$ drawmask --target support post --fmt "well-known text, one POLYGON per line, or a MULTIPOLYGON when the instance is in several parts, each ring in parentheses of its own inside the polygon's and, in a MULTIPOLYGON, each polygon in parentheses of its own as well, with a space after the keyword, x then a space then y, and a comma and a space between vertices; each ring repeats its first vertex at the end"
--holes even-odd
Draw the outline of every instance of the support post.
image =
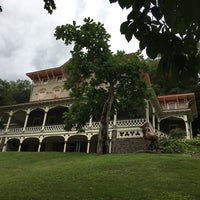
POLYGON ((157 130, 160 131, 160 118, 158 118, 157 126, 157 130))
POLYGON ((109 140, 109 153, 111 153, 112 149, 112 143, 110 138, 109 140))
POLYGON ((87 153, 89 153, 90 145, 90 140, 88 140, 87 147, 87 153))
POLYGON ((43 132, 46 122, 47 114, 49 109, 47 106, 44 111, 44 116, 42 126, 42 130, 43 132))
POLYGON ((26 113, 26 116, 23 129, 23 131, 24 133, 27 125, 27 124, 30 112, 30 109, 28 109, 26 113))
POLYGON ((8 120, 6 125, 6 129, 5 131, 7 134, 11 120, 13 113, 13 111, 10 111, 8 120))
POLYGON ((188 118, 187 120, 187 115, 184 115, 184 119, 186 132, 186 137, 187 139, 191 139, 191 133, 189 127, 188 118))
POLYGON ((66 152, 67 145, 67 141, 64 141, 64 145, 63 152, 66 152))
POLYGON ((155 130, 155 108, 152 106, 153 111, 152 116, 152 122, 154 130, 155 130))
POLYGON ((38 151, 39 153, 41 149, 41 142, 39 142, 38 151))
POLYGON ((18 149, 18 153, 19 152, 21 151, 21 147, 22 143, 20 142, 18 149))
POLYGON ((146 100, 146 122, 149 122, 149 102, 150 101, 146 100))
POLYGON ((115 109, 114 118, 113 125, 116 126, 117 122, 117 109, 115 109))
POLYGON ((93 127, 92 126, 92 114, 90 117, 89 124, 89 128, 93 127))

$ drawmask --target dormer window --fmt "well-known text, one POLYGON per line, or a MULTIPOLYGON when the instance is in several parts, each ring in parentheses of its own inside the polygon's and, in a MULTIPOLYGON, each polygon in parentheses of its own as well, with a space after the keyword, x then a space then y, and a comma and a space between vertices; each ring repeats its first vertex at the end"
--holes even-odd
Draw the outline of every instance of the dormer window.
POLYGON ((62 81, 62 75, 58 76, 57 77, 57 81, 62 81))
POLYGON ((43 78, 42 80, 43 84, 47 84, 48 82, 48 78, 43 78))
POLYGON ((168 104, 168 109, 171 110, 176 109, 176 103, 175 102, 171 102, 169 103, 168 104))
POLYGON ((54 98, 60 98, 61 92, 61 87, 57 86, 58 87, 53 88, 53 92, 54 98))
POLYGON ((42 89, 38 91, 38 100, 42 100, 45 99, 46 93, 46 89, 42 89))

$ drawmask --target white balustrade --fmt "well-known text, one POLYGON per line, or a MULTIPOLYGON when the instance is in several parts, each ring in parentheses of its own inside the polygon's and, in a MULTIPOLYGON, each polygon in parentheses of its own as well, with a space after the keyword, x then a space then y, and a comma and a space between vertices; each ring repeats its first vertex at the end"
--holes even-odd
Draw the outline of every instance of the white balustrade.
MULTIPOLYGON (((7 134, 27 134, 42 133, 40 132, 46 133, 63 132, 65 131, 64 126, 64 124, 59 124, 61 125, 50 125, 44 126, 44 128, 42 131, 42 126, 40 126, 26 127, 25 131, 23 131, 23 128, 13 128, 9 129, 7 134)), ((120 129, 123 128, 130 128, 130 130, 132 130, 131 128, 140 126, 145 123, 145 119, 129 119, 127 120, 118 120, 116 123, 116 128, 120 129)), ((99 129, 100 125, 100 122, 92 122, 91 127, 89 127, 89 123, 86 124, 85 128, 86 130, 90 128, 94 129, 99 129)), ((114 123, 115 122, 111 121, 109 123, 109 128, 113 128, 114 127, 114 123)), ((0 134, 4 134, 4 130, 2 129, 0 129, 0 134)))
POLYGON ((100 122, 92 122, 92 127, 90 128, 97 129, 100 127, 100 122))
POLYGON ((40 126, 36 126, 32 127, 26 127, 25 132, 26 133, 37 133, 41 132, 42 127, 40 126))
POLYGON ((63 124, 59 125, 49 125, 44 127, 44 132, 61 132, 65 131, 64 126, 63 124))
POLYGON ((146 120, 142 118, 138 118, 140 119, 134 119, 124 120, 120 120, 116 122, 117 127, 135 127, 140 126, 144 124, 146 120))
POLYGON ((23 132, 23 128, 12 128, 8 129, 8 134, 21 134, 23 132))

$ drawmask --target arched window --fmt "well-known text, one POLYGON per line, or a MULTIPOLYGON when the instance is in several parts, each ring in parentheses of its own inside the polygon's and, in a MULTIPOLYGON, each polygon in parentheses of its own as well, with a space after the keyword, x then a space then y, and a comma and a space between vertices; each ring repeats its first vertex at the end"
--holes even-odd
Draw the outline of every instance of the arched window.
POLYGON ((61 87, 57 86, 58 87, 54 87, 53 90, 53 97, 56 98, 60 98, 61 92, 61 87))
POLYGON ((39 90, 38 93, 38 100, 41 100, 45 99, 46 93, 47 93, 45 88, 43 88, 39 90))
POLYGON ((176 109, 176 103, 175 102, 171 102, 169 103, 168 104, 168 109, 171 110, 176 109))

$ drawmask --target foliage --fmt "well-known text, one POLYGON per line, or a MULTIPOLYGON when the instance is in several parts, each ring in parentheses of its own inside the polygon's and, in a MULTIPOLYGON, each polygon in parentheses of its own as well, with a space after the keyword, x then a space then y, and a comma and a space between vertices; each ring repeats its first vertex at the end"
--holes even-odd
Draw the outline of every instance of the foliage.
POLYGON ((27 80, 22 80, 18 79, 17 81, 8 81, 0 79, 0 104, 1 106, 6 105, 16 104, 21 103, 28 102, 30 95, 31 87, 31 83, 27 80))
POLYGON ((165 153, 187 153, 200 152, 200 140, 198 139, 187 140, 185 139, 168 139, 164 138, 159 140, 160 150, 165 153))
POLYGON ((54 1, 55 0, 43 0, 44 2, 44 9, 46 9, 50 15, 51 14, 54 12, 52 11, 56 9, 56 5, 54 1))
POLYGON ((183 81, 185 82, 180 81, 174 82, 169 79, 169 77, 163 77, 160 71, 159 72, 159 67, 158 67, 160 59, 154 59, 156 60, 148 59, 147 60, 149 67, 148 72, 151 78, 151 79, 153 86, 154 89, 157 95, 175 94, 191 92, 195 92, 198 86, 198 78, 192 77, 188 77, 188 78, 183 81))
POLYGON ((159 67, 163 74, 175 80, 179 79, 183 82, 188 77, 195 77, 200 67, 200 56, 198 52, 198 45, 200 37, 200 17, 199 12, 200 2, 199 0, 187 1, 181 1, 173 0, 169 1, 165 0, 144 0, 140 1, 136 0, 110 0, 111 3, 118 2, 121 8, 131 9, 131 10, 127 17, 127 21, 123 22, 120 29, 121 33, 125 35, 126 39, 130 41, 134 35, 140 42, 140 50, 146 49, 146 53, 150 58, 155 59, 158 55, 162 56, 159 62, 159 67))
POLYGON ((200 187, 199 183, 200 175, 199 170, 200 160, 192 157, 174 154, 145 154, 141 153, 125 154, 111 154, 103 156, 97 156, 93 154, 46 152, 35 153, 25 152, 21 153, 13 152, 8 152, 4 153, 0 153, 0 159, 1 167, 0 174, 1 178, 0 185, 0 199, 21 199, 19 200, 36 199, 53 200, 57 199, 62 200, 71 199, 76 200, 80 199, 89 200, 101 200, 105 199, 126 200, 153 199, 166 200, 170 199, 183 200, 195 200, 200 199, 200 187))
MULTIPOLYGON (((132 115, 139 110, 144 109, 145 105, 144 99, 149 96, 145 80, 142 76, 143 71, 147 68, 147 64, 139 52, 134 54, 126 55, 120 51, 115 54, 112 53, 108 44, 110 37, 101 23, 96 23, 90 18, 84 18, 84 24, 79 26, 75 22, 57 27, 55 33, 56 39, 62 39, 66 45, 74 44, 73 50, 71 51, 72 57, 66 66, 67 79, 64 86, 68 90, 70 90, 70 95, 74 100, 75 103, 71 106, 68 113, 65 113, 66 125, 66 129, 70 130, 74 125, 80 132, 87 121, 89 121, 89 117, 93 116, 94 120, 100 120, 101 125, 100 128, 99 141, 108 141, 108 126, 111 116, 115 109, 127 111, 127 114, 132 115)), ((105 151, 109 150, 105 146, 105 151)))
POLYGON ((186 135, 186 134, 185 130, 184 130, 180 128, 173 128, 175 129, 171 129, 169 133, 170 138, 176 139, 180 138, 184 138, 186 135))

